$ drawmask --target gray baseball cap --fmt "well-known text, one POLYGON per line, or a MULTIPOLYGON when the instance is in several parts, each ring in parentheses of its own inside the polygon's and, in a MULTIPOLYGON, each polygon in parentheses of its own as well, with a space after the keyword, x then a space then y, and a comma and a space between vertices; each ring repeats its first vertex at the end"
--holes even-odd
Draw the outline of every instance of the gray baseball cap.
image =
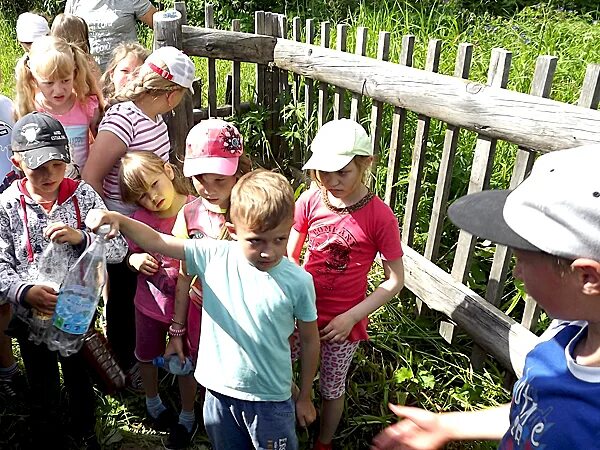
POLYGON ((23 161, 28 168, 33 170, 38 168, 47 162, 53 160, 58 160, 70 164, 69 144, 67 135, 61 123, 48 114, 39 112, 33 112, 24 116, 14 125, 12 134, 11 149, 14 153, 20 153, 23 161))

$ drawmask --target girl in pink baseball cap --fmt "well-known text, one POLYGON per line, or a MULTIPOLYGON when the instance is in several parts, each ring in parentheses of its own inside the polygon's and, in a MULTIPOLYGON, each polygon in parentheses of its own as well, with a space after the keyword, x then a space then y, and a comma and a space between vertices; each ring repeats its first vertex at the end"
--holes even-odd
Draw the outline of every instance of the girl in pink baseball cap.
MULTIPOLYGON (((197 124, 189 132, 186 141, 186 150, 183 169, 184 175, 191 178, 199 198, 185 205, 179 213, 172 232, 177 237, 193 239, 230 239, 224 224, 229 220, 228 213, 230 194, 239 177, 252 170, 251 160, 243 153, 243 139, 236 127, 232 124, 220 119, 208 119, 197 124)), ((183 349, 187 346, 191 354, 192 361, 196 364, 200 333, 200 324, 202 305, 202 296, 201 283, 187 275, 185 264, 182 260, 181 268, 177 282, 174 316, 172 322, 174 327, 186 328, 186 335, 181 337, 172 337, 169 342, 166 354, 177 353, 184 357, 183 349)))

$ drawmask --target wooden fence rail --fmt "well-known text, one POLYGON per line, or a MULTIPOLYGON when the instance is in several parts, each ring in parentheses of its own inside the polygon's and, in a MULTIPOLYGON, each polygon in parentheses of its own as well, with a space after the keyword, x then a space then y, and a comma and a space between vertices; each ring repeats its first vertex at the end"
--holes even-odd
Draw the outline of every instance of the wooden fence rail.
MULTIPOLYGON (((523 324, 518 323, 496 308, 502 295, 511 256, 509 249, 497 245, 484 299, 465 286, 475 241, 468 233, 460 232, 451 272, 447 273, 435 264, 438 256, 460 130, 468 130, 477 134, 468 190, 474 192, 488 188, 498 139, 519 145, 510 186, 515 186, 527 176, 536 153, 600 142, 600 112, 596 110, 600 97, 600 65, 589 65, 577 106, 548 99, 557 60, 552 56, 539 56, 529 95, 506 89, 512 53, 503 49, 493 49, 486 84, 468 80, 474 46, 467 43, 459 44, 453 76, 438 74, 442 41, 430 40, 424 69, 412 68, 415 37, 407 34, 402 39, 399 63, 388 62, 391 42, 389 32, 379 32, 377 58, 366 57, 367 28, 357 28, 355 48, 350 51, 346 43, 348 26, 337 25, 335 49, 330 48, 330 23, 320 23, 318 37, 313 19, 306 20, 303 43, 300 18, 294 18, 289 40, 286 17, 260 11, 255 13, 255 34, 239 32, 239 23, 233 24, 233 31, 213 29, 210 12, 207 8, 207 28, 189 26, 180 21, 178 30, 173 30, 173 17, 155 14, 156 45, 177 45, 190 55, 209 59, 209 110, 202 117, 240 110, 239 62, 256 64, 255 101, 275 111, 273 127, 281 120, 282 95, 296 103, 305 102, 308 137, 313 119, 320 125, 331 118, 348 117, 369 121, 374 147, 379 151, 383 110, 388 105, 393 110, 391 136, 387 151, 388 160, 380 164, 387 168, 384 201, 397 210, 401 190, 406 201, 403 207, 403 240, 405 247, 406 286, 426 306, 447 316, 449 320, 442 323, 440 333, 450 342, 456 324, 473 337, 477 345, 472 356, 475 362, 488 353, 519 375, 527 352, 537 339, 530 330, 537 320, 539 309, 531 299, 527 299, 523 324), (416 230, 416 216, 425 165, 428 159, 431 118, 447 124, 423 256, 410 247, 416 230), (230 106, 216 108, 214 62, 218 59, 233 61, 230 106), (405 126, 408 112, 416 113, 417 120, 410 168, 406 168, 407 183, 400 188, 401 155, 407 136, 405 126), (360 104, 367 96, 372 102, 370 118, 359 118, 360 104), (346 111, 346 97, 350 106, 346 111)), ((276 138, 270 142, 275 156, 293 154, 292 161, 301 162, 304 156, 301 148, 285 149, 276 138)), ((179 123, 177 114, 168 124, 182 134, 190 122, 179 123)))

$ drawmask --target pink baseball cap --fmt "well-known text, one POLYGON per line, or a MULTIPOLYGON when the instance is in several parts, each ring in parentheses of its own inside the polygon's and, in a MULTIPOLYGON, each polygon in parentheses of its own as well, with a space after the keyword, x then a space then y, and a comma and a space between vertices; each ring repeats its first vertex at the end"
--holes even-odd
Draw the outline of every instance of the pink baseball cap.
POLYGON ((208 119, 198 123, 189 132, 186 139, 186 150, 183 168, 184 176, 189 177, 204 174, 216 174, 230 176, 236 173, 240 156, 243 154, 243 142, 242 137, 235 126, 221 119, 208 119))

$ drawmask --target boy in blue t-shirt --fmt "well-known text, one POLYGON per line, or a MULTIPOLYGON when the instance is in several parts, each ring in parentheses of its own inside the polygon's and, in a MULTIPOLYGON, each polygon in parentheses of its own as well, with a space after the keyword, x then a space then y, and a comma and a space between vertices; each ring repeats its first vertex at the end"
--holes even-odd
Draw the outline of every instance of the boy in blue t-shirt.
MULTIPOLYGON (((202 329, 199 348, 199 362, 195 370, 195 377, 207 390, 204 406, 204 423, 214 449, 263 448, 295 450, 298 446, 295 430, 296 417, 300 426, 306 426, 315 420, 316 412, 310 396, 312 383, 317 368, 319 351, 319 334, 316 322, 315 294, 311 275, 284 257, 294 214, 294 198, 290 183, 281 175, 259 169, 239 179, 231 194, 229 233, 235 241, 181 239, 159 233, 141 223, 114 212, 99 211, 88 224, 94 229, 103 223, 111 223, 112 234, 119 230, 147 251, 160 253, 185 261, 188 273, 201 277, 203 292, 202 329), (291 397, 292 373, 289 339, 296 325, 302 342, 300 392, 295 402, 291 397)), ((173 336, 181 336, 186 330, 174 322, 169 332, 173 336)))
POLYGON ((526 357, 523 375, 514 386, 511 404, 474 412, 455 412, 436 414, 415 408, 390 405, 391 410, 404 420, 387 428, 374 439, 372 449, 436 449, 450 441, 480 439, 501 440, 500 449, 597 449, 600 436, 600 182, 598 176, 600 161, 600 145, 591 145, 546 154, 538 158, 529 177, 513 191, 486 191, 462 197, 449 208, 449 217, 456 225, 477 236, 512 247, 517 260, 513 275, 523 281, 527 291, 549 315, 563 321, 555 321, 526 357))

